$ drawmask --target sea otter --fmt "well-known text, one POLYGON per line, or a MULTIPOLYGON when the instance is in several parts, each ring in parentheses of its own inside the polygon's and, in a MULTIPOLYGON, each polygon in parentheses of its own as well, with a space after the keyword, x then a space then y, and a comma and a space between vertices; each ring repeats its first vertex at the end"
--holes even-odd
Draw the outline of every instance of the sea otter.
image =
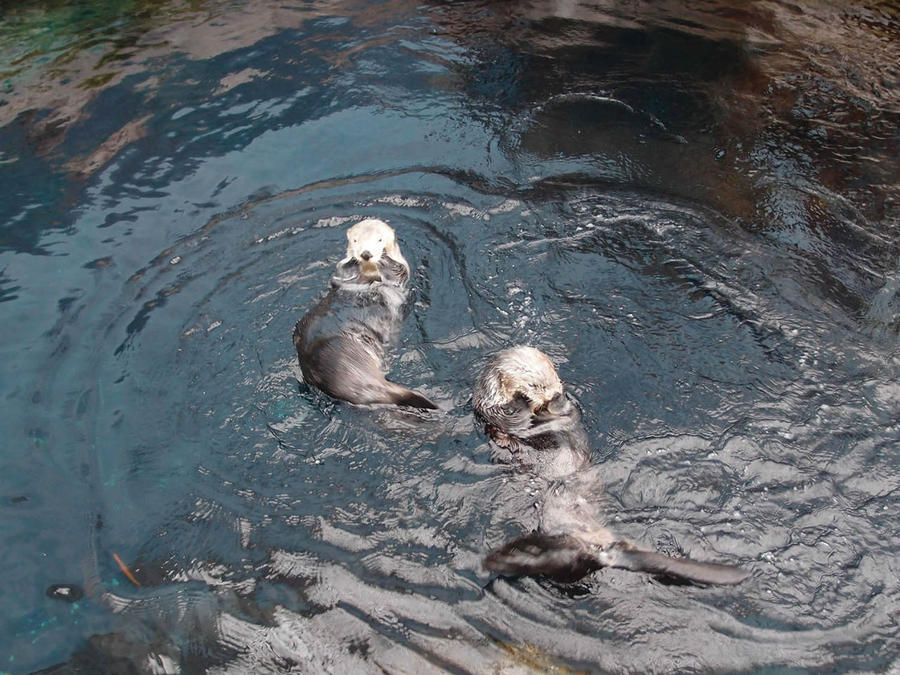
POLYGON ((749 572, 733 566, 672 557, 638 548, 632 543, 619 538, 604 526, 599 468, 591 465, 590 449, 578 409, 567 397, 553 364, 545 354, 531 347, 518 346, 495 354, 476 380, 473 396, 473 407, 493 442, 510 453, 513 460, 545 485, 539 504, 539 526, 536 531, 507 543, 487 556, 484 562, 486 569, 506 574, 525 575, 540 574, 561 582, 576 581, 603 567, 617 567, 702 584, 737 584, 748 576, 749 572))
POLYGON ((410 269, 398 246, 394 230, 381 220, 367 218, 348 229, 346 257, 337 264, 327 296, 295 325, 293 336, 304 380, 332 397, 358 404, 394 404, 436 410, 436 405, 425 396, 386 379, 383 372, 384 346, 395 337, 403 316, 403 308, 407 297, 410 269))

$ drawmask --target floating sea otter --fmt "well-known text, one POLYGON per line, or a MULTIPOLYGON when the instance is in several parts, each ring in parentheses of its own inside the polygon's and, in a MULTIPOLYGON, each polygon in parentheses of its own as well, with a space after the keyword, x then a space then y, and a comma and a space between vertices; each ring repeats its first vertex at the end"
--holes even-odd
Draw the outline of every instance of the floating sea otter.
POLYGON ((305 381, 333 397, 357 404, 392 404, 431 409, 438 408, 427 397, 386 379, 383 372, 384 345, 394 338, 402 320, 402 311, 407 295, 410 269, 398 246, 393 229, 379 219, 365 219, 347 230, 348 245, 346 257, 336 266, 328 295, 295 325, 293 339, 305 381))
POLYGON ((498 353, 486 366, 476 381, 473 397, 475 411, 485 424, 486 432, 497 445, 510 451, 515 461, 526 466, 536 479, 546 482, 539 508, 539 527, 537 531, 509 542, 487 556, 484 562, 486 568, 505 574, 528 575, 540 574, 558 581, 573 582, 602 567, 618 567, 702 584, 736 584, 750 575, 747 571, 732 566, 671 557, 655 552, 642 550, 618 537, 603 525, 598 467, 591 467, 588 441, 578 410, 565 395, 562 384, 550 359, 537 349, 520 346, 498 353))

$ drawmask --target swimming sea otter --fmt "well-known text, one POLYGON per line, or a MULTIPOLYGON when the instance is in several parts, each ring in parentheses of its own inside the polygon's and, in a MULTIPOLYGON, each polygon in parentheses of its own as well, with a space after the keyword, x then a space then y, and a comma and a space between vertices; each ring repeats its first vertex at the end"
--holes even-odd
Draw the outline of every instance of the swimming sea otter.
POLYGON ((379 219, 365 219, 347 230, 348 245, 346 257, 337 264, 328 295, 295 325, 293 339, 305 381, 333 397, 357 404, 392 404, 431 409, 438 408, 427 397, 386 379, 383 372, 384 345, 395 337, 403 317, 402 312, 407 295, 410 269, 398 246, 393 229, 379 219))
POLYGON ((575 581, 602 567, 618 567, 702 584, 736 584, 750 575, 747 571, 732 566, 672 557, 638 548, 632 543, 619 538, 604 526, 598 467, 591 466, 589 445, 577 407, 567 398, 554 366, 546 355, 534 348, 520 346, 500 352, 487 365, 477 379, 473 395, 474 408, 492 441, 510 452, 516 463, 523 465, 545 485, 539 506, 539 526, 537 531, 509 542, 487 556, 484 562, 486 569, 508 574, 528 575, 539 574, 563 582, 575 581))

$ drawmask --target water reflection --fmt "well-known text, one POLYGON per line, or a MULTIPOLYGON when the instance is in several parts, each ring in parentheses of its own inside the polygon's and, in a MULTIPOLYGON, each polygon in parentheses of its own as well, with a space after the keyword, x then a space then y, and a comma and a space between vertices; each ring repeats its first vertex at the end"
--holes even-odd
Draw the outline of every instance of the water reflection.
POLYGON ((895 661, 897 454, 897 111, 898 15, 890 4, 802 7, 780 3, 569 3, 245 3, 32 4, 6 13, 2 23, 0 298, 4 314, 1 432, 10 440, 2 471, 2 651, 13 658, 0 669, 168 672, 268 670, 624 670, 886 669, 895 661), (517 534, 529 488, 512 489, 474 425, 467 403, 474 374, 497 347, 528 342, 549 353, 580 403, 621 534, 669 554, 734 560, 755 574, 736 590, 670 587, 609 569, 572 588, 532 579, 492 579, 479 563, 492 544, 517 534), (343 228, 365 215, 389 219, 413 268, 411 309, 391 366, 404 382, 447 405, 436 419, 336 404, 301 384, 289 336, 294 322, 316 301, 343 249, 343 228), (86 597, 70 605, 45 593, 58 584, 82 587, 86 597))

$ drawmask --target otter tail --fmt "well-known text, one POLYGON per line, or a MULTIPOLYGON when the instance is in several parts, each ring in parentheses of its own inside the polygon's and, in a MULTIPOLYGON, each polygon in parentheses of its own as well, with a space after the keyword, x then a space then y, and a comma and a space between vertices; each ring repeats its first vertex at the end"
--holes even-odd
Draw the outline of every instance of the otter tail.
POLYGON ((539 533, 532 533, 509 542, 487 556, 484 562, 486 568, 499 573, 515 575, 541 575, 562 582, 573 582, 602 567, 616 567, 698 584, 736 584, 749 577, 749 572, 734 566, 701 562, 685 558, 673 558, 659 553, 639 550, 624 542, 617 542, 606 548, 599 548, 573 535, 550 535, 539 533))
POLYGON ((423 409, 438 409, 438 406, 425 396, 419 393, 392 382, 385 380, 387 386, 386 389, 387 400, 383 402, 423 409))
POLYGON ((307 383, 320 389, 330 396, 356 404, 392 404, 424 409, 438 409, 437 405, 421 394, 386 379, 382 371, 381 345, 371 345, 351 336, 341 335, 308 341, 304 334, 301 320, 295 329, 293 338, 304 379, 307 383))

